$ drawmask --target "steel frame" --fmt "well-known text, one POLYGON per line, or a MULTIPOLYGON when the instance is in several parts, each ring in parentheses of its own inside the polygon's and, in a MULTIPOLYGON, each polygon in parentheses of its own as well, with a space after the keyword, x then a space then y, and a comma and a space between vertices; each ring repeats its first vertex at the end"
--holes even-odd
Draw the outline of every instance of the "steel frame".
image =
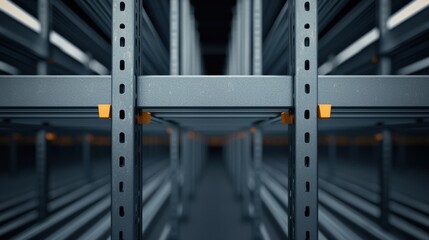
MULTIPOLYGON (((176 120, 181 118, 227 118, 236 117, 250 119, 250 124, 237 125, 236 130, 245 129, 253 124, 257 127, 253 135, 254 155, 253 164, 254 188, 252 200, 255 234, 260 236, 261 220, 260 174, 262 161, 262 133, 260 128, 265 123, 280 120, 276 117, 280 112, 292 110, 296 121, 290 126, 291 154, 289 165, 289 238, 294 239, 317 239, 317 188, 317 103, 332 103, 332 118, 384 117, 395 118, 420 118, 429 116, 429 76, 317 76, 317 0, 288 0, 290 31, 290 76, 262 76, 262 0, 253 0, 253 7, 245 5, 248 14, 253 13, 253 24, 249 24, 247 14, 241 16, 248 27, 253 26, 252 32, 245 32, 246 36, 253 36, 252 47, 239 49, 236 41, 231 48, 252 56, 252 69, 246 64, 227 69, 231 73, 243 76, 143 76, 140 68, 142 51, 140 31, 142 2, 138 0, 113 0, 112 76, 0 76, 0 118, 97 118, 97 103, 112 103, 112 239, 141 239, 141 179, 140 155, 141 128, 137 126, 135 118, 139 111, 152 111, 154 117, 176 120), (257 76, 244 76, 250 74, 257 76)), ((202 166, 196 159, 204 156, 204 144, 191 137, 190 132, 177 126, 171 132, 171 166, 181 163, 180 172, 173 172, 173 191, 172 206, 177 206, 177 212, 173 210, 171 215, 178 217, 186 208, 186 200, 192 193, 197 175, 202 166), (180 160, 177 153, 179 135, 182 139, 180 160), (178 187, 184 182, 180 194, 178 187)), ((185 27, 195 21, 184 13, 190 13, 189 2, 172 0, 171 11, 171 40, 170 75, 199 74, 202 69, 200 61, 189 61, 191 54, 198 54, 198 48, 188 43, 197 39, 196 33, 185 27)), ((44 130, 39 130, 37 139, 39 178, 40 216, 43 217, 46 188, 46 147, 44 130)), ((383 156, 381 164, 388 167, 390 156, 390 132, 383 131, 383 156)), ((234 154, 240 153, 235 147, 241 140, 234 139, 228 144, 226 155, 228 159, 237 158, 234 154)), ((30 50, 42 59, 49 53, 49 46, 30 50)), ((236 181, 237 192, 241 194, 247 178, 238 175, 236 181)), ((387 52, 399 44, 383 38, 387 45, 382 54, 387 52)), ((381 167, 382 184, 387 184, 388 178, 386 167, 381 167)), ((382 209, 386 208, 388 193, 382 192, 382 209)), ((35 36, 28 34, 42 44, 46 36, 35 36)), ((400 29, 390 33, 382 32, 381 37, 395 35, 400 29)), ((14 37, 22 46, 27 42, 24 38, 14 37)), ((177 234, 176 223, 172 221, 172 233, 177 234)), ((0 31, 8 32, 11 28, 1 26, 0 31)), ((229 167, 238 171, 241 167, 233 164, 229 167)), ((237 56, 232 56, 230 61, 238 63, 237 56)), ((390 72, 383 67, 379 71, 385 74, 390 72)), ((49 19, 43 19, 44 24, 49 24, 49 19)), ((51 49, 54 59, 56 49, 51 49)), ((382 220, 388 218, 382 212, 382 220)), ((40 73, 47 72, 42 66, 40 73)), ((84 143, 85 153, 89 146, 84 143)), ((382 59, 384 65, 389 60, 382 59)), ((246 132, 246 144, 249 136, 246 132)), ((380 21, 385 21, 385 14, 380 21)))

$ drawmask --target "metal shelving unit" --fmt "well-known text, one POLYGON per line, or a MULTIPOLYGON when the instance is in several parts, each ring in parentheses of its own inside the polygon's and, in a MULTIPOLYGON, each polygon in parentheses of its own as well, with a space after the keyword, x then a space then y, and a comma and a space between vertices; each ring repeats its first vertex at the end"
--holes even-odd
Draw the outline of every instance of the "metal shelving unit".
MULTIPOLYGON (((356 2, 346 1, 289 0, 286 4, 279 3, 274 7, 262 0, 238 0, 235 9, 225 71, 227 75, 208 76, 203 74, 202 53, 192 7, 189 0, 154 1, 144 6, 151 10, 150 17, 143 7, 143 0, 75 1, 95 22, 97 30, 89 26, 61 1, 52 2, 39 0, 39 11, 53 12, 42 17, 40 34, 22 26, 4 12, 0 12, 0 27, 2 59, 20 67, 20 74, 44 73, 39 75, 0 76, 0 118, 13 120, 4 122, 2 126, 7 127, 30 123, 39 130, 37 141, 39 178, 39 213, 43 219, 47 204, 45 130, 34 119, 49 123, 53 127, 106 131, 111 127, 112 146, 111 165, 111 239, 141 239, 156 213, 145 209, 159 209, 168 198, 172 209, 166 231, 171 238, 177 237, 179 218, 187 214, 189 196, 193 194, 196 180, 201 172, 207 152, 207 135, 229 135, 225 145, 225 158, 238 195, 242 197, 244 215, 253 218, 255 238, 264 238, 266 231, 261 215, 263 203, 274 213, 280 206, 273 197, 272 192, 288 206, 289 215, 275 215, 285 235, 292 239, 316 239, 320 237, 319 224, 330 215, 324 208, 318 208, 318 201, 328 201, 325 192, 319 193, 318 158, 318 133, 330 133, 350 129, 355 125, 382 132, 381 148, 384 152, 380 174, 384 188, 388 190, 388 167, 391 160, 391 130, 405 125, 389 125, 389 120, 406 119, 425 119, 429 117, 429 76, 387 75, 407 72, 407 68, 422 55, 411 57, 404 46, 413 45, 413 51, 423 53, 427 48, 427 41, 420 39, 428 34, 428 7, 391 30, 387 26, 391 6, 388 0, 356 2), (154 189, 158 189, 149 204, 145 198, 148 194, 142 181, 142 133, 163 133, 167 127, 170 137, 170 156, 168 172, 152 182, 154 189), (289 135, 290 142, 287 193, 275 181, 287 181, 278 173, 269 175, 263 168, 263 131, 289 135), (91 52, 92 57, 111 70, 111 75, 93 76, 90 68, 66 55, 51 44, 47 35, 53 17, 52 28, 65 36, 83 50, 91 52), (335 63, 335 57, 358 37, 377 26, 380 30, 379 38, 356 55, 340 63, 335 63), (332 104, 330 120, 318 120, 318 104, 332 104), (51 61, 48 72, 55 74, 85 74, 79 76, 49 75, 33 67, 37 61, 44 63, 51 61), (111 104, 110 120, 99 120, 98 104, 111 104), (324 73, 343 74, 357 72, 366 75, 317 75, 325 63, 331 64, 331 69, 324 73), (351 8, 349 15, 340 17, 334 26, 329 25, 345 5, 351 8), (342 127, 334 125, 336 119, 357 119, 342 127), (270 9, 283 6, 276 16, 266 16, 270 9), (383 125, 373 126, 381 119, 388 119, 383 125), (13 54, 7 54, 7 47, 14 49, 13 54), (169 26, 165 23, 166 14, 170 17, 169 26), (111 47, 105 37, 111 35, 111 47), (360 121, 364 118, 375 119, 369 122, 360 121), (293 122, 281 125, 292 118, 293 122), (152 124, 142 126, 142 122, 152 124)), ((389 191, 381 191, 381 221, 387 226, 389 191)), ((17 3, 34 15, 35 1, 17 1, 17 3)), ((396 10, 405 5, 407 1, 395 1, 392 7, 396 10)), ((417 68, 415 72, 426 74, 429 67, 417 68)), ((97 194, 104 196, 108 191, 102 187, 97 194)), ((99 226, 105 226, 108 218, 106 214, 99 226)), ((421 121, 417 126, 426 126, 427 122, 421 121)))

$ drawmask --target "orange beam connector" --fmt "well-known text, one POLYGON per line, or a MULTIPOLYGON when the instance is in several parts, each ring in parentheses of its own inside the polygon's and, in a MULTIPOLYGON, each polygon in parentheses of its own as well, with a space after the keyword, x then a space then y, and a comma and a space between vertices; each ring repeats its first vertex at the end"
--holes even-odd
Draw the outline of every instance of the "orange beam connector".
POLYGON ((250 130, 251 133, 255 133, 256 132, 256 128, 255 127, 251 127, 250 130))
POLYGON ((47 134, 46 132, 45 138, 46 140, 51 141, 55 140, 57 137, 55 133, 49 132, 47 134))
POLYGON ((321 119, 329 119, 331 116, 331 104, 318 104, 318 118, 321 119))
POLYGON ((383 139, 383 135, 380 133, 378 133, 374 135, 374 139, 378 142, 382 141, 383 139))
POLYGON ((137 116, 137 123, 140 124, 150 124, 151 122, 151 113, 149 112, 139 112, 137 116))
POLYGON ((104 119, 110 119, 111 117, 111 104, 98 104, 98 112, 99 118, 104 119))
POLYGON ((288 112, 282 112, 281 115, 281 120, 282 124, 286 124, 290 125, 294 123, 294 116, 292 112, 290 111, 288 112))

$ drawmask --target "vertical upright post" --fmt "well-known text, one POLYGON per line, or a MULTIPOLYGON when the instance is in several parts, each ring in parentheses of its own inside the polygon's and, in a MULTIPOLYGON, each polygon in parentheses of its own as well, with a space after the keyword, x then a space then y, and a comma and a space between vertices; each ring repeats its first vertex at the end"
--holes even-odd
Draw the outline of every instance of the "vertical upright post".
MULTIPOLYGON (((170 225, 171 229, 170 234, 170 238, 173 239, 177 238, 178 234, 178 220, 180 215, 183 210, 183 206, 184 205, 179 206, 179 175, 184 174, 179 168, 179 132, 177 128, 173 128, 170 134, 170 165, 172 188, 172 193, 170 199, 171 208, 170 225)), ((170 0, 170 75, 179 75, 180 71, 179 64, 179 55, 180 57, 179 48, 179 0, 170 0)), ((183 157, 182 159, 182 165, 183 163, 183 157)), ((182 142, 182 146, 184 145, 182 142)))
POLYGON ((243 70, 241 74, 246 75, 250 75, 252 74, 251 69, 251 60, 252 62, 251 53, 251 32, 252 34, 251 27, 251 14, 252 12, 251 1, 247 1, 249 0, 243 2, 242 9, 242 17, 243 21, 242 28, 242 38, 244 44, 242 44, 243 50, 242 57, 244 58, 242 59, 243 65, 243 70))
POLYGON ((208 145, 207 138, 204 138, 203 141, 203 169, 206 166, 208 154, 207 152, 208 150, 208 145))
POLYGON ((242 147, 241 149, 242 143, 242 139, 241 132, 237 134, 236 139, 235 153, 236 153, 234 161, 236 165, 235 178, 236 190, 238 198, 239 197, 241 197, 242 190, 241 187, 241 178, 243 170, 242 167, 242 147))
POLYGON ((204 156, 203 152, 204 140, 203 136, 200 136, 199 140, 198 144, 199 142, 199 177, 201 177, 203 169, 204 161, 204 156))
POLYGON ((48 63, 50 55, 50 39, 49 39, 51 27, 51 11, 50 0, 38 0, 38 19, 40 23, 40 35, 42 46, 41 44, 43 54, 43 58, 38 62, 37 67, 37 73, 40 75, 47 75, 49 72, 48 67, 48 63))
POLYGON ((195 144, 194 142, 195 150, 194 148, 195 154, 195 188, 199 177, 200 171, 200 160, 201 162, 200 153, 200 141, 199 136, 195 138, 195 144))
POLYGON ((230 155, 230 168, 232 180, 233 180, 234 188, 235 190, 235 177, 234 179, 235 173, 235 159, 235 138, 233 134, 231 135, 230 146, 231 150, 230 155))
POLYGON ((196 172, 196 146, 195 141, 196 141, 194 132, 191 133, 190 144, 190 171, 189 173, 191 177, 190 180, 190 194, 191 198, 194 194, 195 192, 196 172))
POLYGON ((188 45, 189 43, 190 59, 190 73, 191 75, 195 75, 196 73, 195 68, 196 64, 196 60, 195 35, 195 28, 193 16, 193 9, 191 9, 190 5, 188 5, 189 7, 188 21, 189 31, 189 40, 188 45))
POLYGON ((228 167, 227 163, 228 153, 228 136, 226 136, 225 139, 224 143, 222 147, 222 150, 223 160, 227 169, 226 168, 227 172, 229 170, 228 167))
POLYGON ((232 139, 230 134, 228 137, 227 146, 228 144, 228 153, 227 164, 230 176, 232 177, 232 168, 231 164, 232 158, 232 139))
POLYGON ((236 37, 235 39, 236 43, 235 49, 236 47, 236 75, 240 75, 241 74, 243 62, 242 61, 242 27, 241 29, 242 22, 241 13, 243 0, 237 0, 236 7, 236 13, 235 11, 236 19, 236 27, 235 31, 236 37))
POLYGON ((190 56, 187 54, 189 53, 188 46, 188 33, 187 14, 188 16, 187 0, 181 0, 180 9, 180 45, 180 73, 181 75, 185 75, 189 74, 189 62, 190 56))
POLYGON ((179 35, 180 37, 179 30, 179 0, 170 0, 170 75, 179 75, 179 35))
POLYGON ((140 25, 141 19, 140 10, 143 8, 141 0, 113 0, 112 9, 112 98, 112 158, 111 211, 111 235, 112 239, 141 239, 142 230, 141 221, 141 170, 140 145, 141 139, 140 132, 140 128, 136 126, 136 103, 137 95, 136 76, 140 75, 141 63, 140 58, 141 54, 140 43, 140 25))
POLYGON ((231 146, 230 148, 231 144, 230 137, 229 134, 226 138, 225 145, 224 147, 226 151, 225 152, 225 163, 227 167, 228 174, 232 175, 231 174, 230 158, 231 154, 231 146))
POLYGON ((318 97, 317 70, 317 0, 310 0, 306 1, 298 0, 289 0, 290 30, 290 67, 294 84, 293 89, 295 122, 290 127, 289 131, 290 135, 291 146, 290 156, 288 165, 289 173, 289 239, 317 239, 318 233, 318 179, 317 142, 318 138, 317 133, 317 101, 318 97))
POLYGON ((254 215, 253 234, 255 239, 261 239, 261 234, 260 227, 262 219, 261 220, 262 210, 262 206, 260 194, 261 184, 261 173, 262 169, 263 151, 263 144, 262 133, 259 128, 255 128, 253 135, 253 145, 254 143, 253 154, 254 182, 253 205, 254 203, 254 215))
POLYGON ((89 134, 85 134, 82 141, 82 155, 85 178, 85 179, 87 182, 91 182, 92 180, 92 173, 91 154, 91 137, 93 137, 89 134))
MULTIPOLYGON (((261 182, 262 160, 262 133, 260 129, 256 128, 252 128, 253 132, 253 162, 252 160, 254 179, 254 186, 252 199, 253 205, 253 235, 255 239, 261 239, 260 224, 261 226, 261 217, 262 207, 260 194, 261 182)), ((262 60, 262 13, 262 0, 253 0, 252 11, 252 17, 253 21, 252 26, 252 75, 262 75, 263 71, 262 60)))
POLYGON ((249 177, 251 170, 249 165, 250 157, 250 143, 251 145, 250 135, 249 131, 245 131, 244 134, 242 150, 242 163, 243 172, 242 181, 242 186, 243 214, 244 217, 249 217, 251 212, 250 211, 250 202, 249 200, 250 196, 249 181, 249 177))
POLYGON ((171 216, 170 217, 170 234, 169 239, 173 239, 177 238, 178 234, 178 193, 179 195, 178 188, 178 177, 179 145, 179 131, 175 126, 170 133, 170 172, 172 191, 170 197, 171 216))
POLYGON ((38 217, 40 221, 46 218, 48 214, 47 208, 48 198, 49 178, 47 158, 47 152, 46 131, 44 130, 39 130, 36 134, 36 166, 37 184, 38 206, 38 217))
POLYGON ((253 70, 253 75, 262 75, 263 71, 262 62, 262 0, 253 0, 253 29, 252 33, 253 41, 253 62, 252 66, 253 70))
POLYGON ((232 180, 234 184, 234 153, 235 155, 234 146, 234 138, 233 134, 230 134, 229 139, 229 149, 230 147, 228 163, 229 165, 230 175, 232 179, 232 180))
MULTIPOLYGON (((241 17, 239 15, 241 24, 240 31, 240 38, 242 44, 239 45, 242 50, 240 56, 242 57, 241 64, 241 70, 240 74, 245 75, 252 75, 251 66, 252 62, 251 53, 252 49, 251 42, 252 32, 251 23, 252 5, 252 1, 243 0, 240 6, 241 17)), ((243 217, 249 217, 249 197, 248 178, 250 169, 248 165, 249 158, 248 149, 250 152, 250 147, 247 145, 251 143, 247 132, 240 132, 238 140, 239 144, 238 155, 239 153, 238 162, 239 166, 238 185, 239 195, 242 201, 242 209, 243 217)))
POLYGON ((380 207, 380 213, 381 211, 380 218, 381 226, 387 228, 389 225, 389 202, 390 180, 390 174, 392 158, 392 138, 390 130, 385 129, 387 130, 383 130, 381 134, 379 167, 379 177, 380 199, 379 205, 380 207))
POLYGON ((181 167, 180 165, 181 173, 181 205, 182 213, 185 213, 187 208, 187 201, 189 197, 190 193, 190 176, 189 167, 190 163, 189 154, 189 145, 188 132, 182 132, 181 137, 181 167))
POLYGON ((391 74, 391 60, 388 53, 385 49, 389 40, 388 30, 387 23, 391 13, 391 0, 378 0, 377 4, 378 10, 378 26, 380 33, 379 44, 378 48, 379 54, 379 67, 378 71, 380 75, 387 75, 391 74))
MULTIPOLYGON (((381 134, 381 145, 380 150, 381 152, 379 162, 379 176, 380 198, 380 212, 381 210, 380 218, 381 226, 388 229, 389 223, 389 208, 390 174, 392 158, 392 138, 389 130, 383 130, 381 134)), ((378 0, 377 4, 378 12, 378 27, 380 32, 380 36, 378 49, 379 53, 379 66, 378 73, 381 75, 387 75, 391 74, 391 60, 388 54, 389 54, 385 49, 389 40, 389 37, 387 23, 391 13, 391 0, 378 0)))

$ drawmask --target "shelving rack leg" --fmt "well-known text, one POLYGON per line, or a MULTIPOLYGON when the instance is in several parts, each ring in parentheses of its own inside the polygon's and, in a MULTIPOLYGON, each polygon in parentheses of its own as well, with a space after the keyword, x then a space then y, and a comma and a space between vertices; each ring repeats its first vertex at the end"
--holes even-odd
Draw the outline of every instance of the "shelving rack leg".
MULTIPOLYGON (((380 196, 379 200, 380 214, 380 224, 385 228, 389 228, 389 222, 390 182, 390 176, 392 160, 392 135, 389 129, 385 129, 380 133, 381 137, 381 143, 378 144, 380 153, 378 161, 379 161, 378 167, 380 196)), ((388 20, 391 14, 391 0, 378 0, 377 5, 378 26, 380 33, 380 39, 378 47, 379 62, 378 69, 378 73, 381 75, 391 75, 391 60, 388 52, 385 48, 390 39, 388 25, 388 20)))
POLYGON ((51 25, 52 21, 51 4, 49 0, 38 0, 38 19, 40 23, 40 38, 42 46, 41 47, 43 54, 43 58, 37 62, 37 71, 39 75, 48 75, 49 73, 50 42, 49 38, 50 38, 51 25))
POLYGON ((141 54, 140 43, 140 11, 142 8, 142 0, 114 0, 112 8, 112 82, 111 90, 112 116, 112 158, 111 165, 112 173, 111 192, 112 196, 111 209, 111 235, 112 239, 140 239, 142 234, 142 224, 141 220, 142 214, 141 181, 141 159, 140 155, 141 143, 141 128, 136 125, 136 115, 137 89, 136 76, 141 75, 140 66, 140 58, 141 54))
POLYGON ((48 214, 48 208, 47 206, 48 202, 49 180, 49 175, 47 157, 47 151, 46 130, 38 130, 36 134, 36 164, 37 184, 38 206, 38 220, 42 220, 46 218, 48 214))
POLYGON ((179 198, 178 176, 179 164, 179 138, 180 134, 178 128, 170 128, 170 174, 172 190, 170 197, 170 229, 169 239, 176 239, 178 236, 178 224, 179 216, 178 212, 179 198))
POLYGON ((318 86, 317 63, 317 0, 307 1, 289 0, 290 21, 290 67, 293 80, 293 100, 294 124, 290 125, 289 130, 290 150, 288 179, 289 193, 289 229, 288 234, 290 239, 312 239, 317 238, 318 232, 318 186, 317 123, 318 86))
POLYGON ((253 203, 254 210, 253 219, 253 235, 255 239, 262 239, 261 233, 262 215, 262 205, 260 193, 262 184, 261 181, 262 164, 263 156, 263 137, 261 129, 257 128, 254 128, 253 135, 253 160, 254 180, 253 203))
POLYGON ((389 195, 390 189, 390 176, 392 160, 392 135, 390 130, 386 129, 381 132, 381 139, 379 145, 380 152, 379 156, 379 178, 380 196, 379 200, 380 214, 380 223, 384 228, 388 228, 389 224, 389 215, 390 209, 389 211, 390 193, 389 195))

